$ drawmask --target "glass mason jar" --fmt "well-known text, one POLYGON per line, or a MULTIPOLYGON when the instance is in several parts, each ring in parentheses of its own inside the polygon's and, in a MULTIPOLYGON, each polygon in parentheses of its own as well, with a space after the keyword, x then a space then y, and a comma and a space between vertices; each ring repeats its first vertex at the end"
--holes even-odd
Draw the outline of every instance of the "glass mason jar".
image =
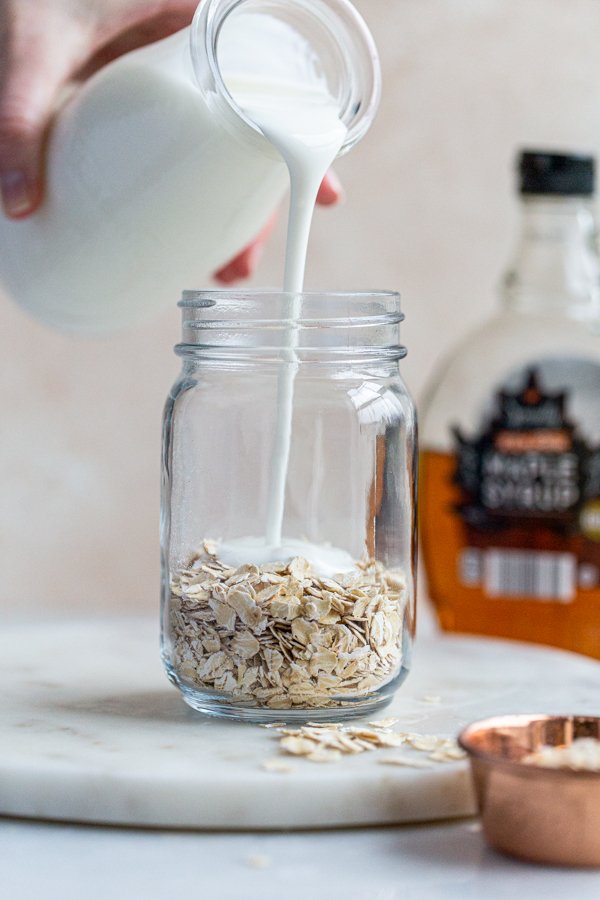
POLYGON ((305 293, 185 291, 182 299, 183 337, 176 350, 184 365, 167 401, 164 422, 162 493, 162 656, 168 675, 191 707, 206 713, 255 721, 339 719, 373 712, 387 704, 409 671, 414 628, 415 556, 415 411, 398 366, 406 351, 399 343, 400 303, 396 293, 305 293))

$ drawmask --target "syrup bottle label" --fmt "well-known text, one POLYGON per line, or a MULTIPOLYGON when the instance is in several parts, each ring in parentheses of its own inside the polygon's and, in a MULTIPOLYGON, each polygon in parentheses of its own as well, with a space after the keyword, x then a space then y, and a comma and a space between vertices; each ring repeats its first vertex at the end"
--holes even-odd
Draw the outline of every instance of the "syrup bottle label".
POLYGON ((580 360, 554 360, 550 359, 512 374, 495 394, 490 409, 484 413, 480 430, 472 435, 454 427, 454 463, 453 482, 457 490, 452 511, 462 524, 462 541, 457 563, 458 582, 465 587, 478 587, 487 597, 532 599, 570 603, 579 592, 597 588, 600 583, 600 434, 600 365, 580 360))

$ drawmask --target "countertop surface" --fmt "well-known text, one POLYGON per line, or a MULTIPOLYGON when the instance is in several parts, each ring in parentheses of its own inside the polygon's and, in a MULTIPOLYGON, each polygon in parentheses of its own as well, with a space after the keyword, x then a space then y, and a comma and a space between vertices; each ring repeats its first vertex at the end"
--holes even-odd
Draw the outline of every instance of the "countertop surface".
POLYGON ((334 900, 418 900, 459 898, 525 898, 551 900, 600 897, 600 872, 535 866, 504 858, 486 847, 475 820, 430 825, 296 833, 232 834, 150 831, 42 823, 0 819, 0 870, 2 874, 1 897, 11 900, 190 900, 334 900))
MULTIPOLYGON (((375 752, 348 755, 326 765, 280 753, 276 732, 248 724, 202 716, 185 706, 177 690, 169 685, 159 662, 157 622, 152 618, 113 618, 104 620, 15 626, 3 629, 0 641, 0 815, 135 827, 196 828, 202 831, 343 828, 439 821, 473 815, 476 809, 467 760, 432 761, 427 754, 406 746, 378 748, 375 752), (268 763, 283 764, 284 771, 269 769, 268 763)), ((531 645, 469 637, 420 636, 413 670, 385 711, 399 731, 452 739, 467 723, 492 715, 538 712, 595 714, 600 694, 600 665, 592 659, 531 645)), ((359 722, 365 727, 373 718, 368 715, 359 722)))
MULTIPOLYGON (((486 845, 476 818, 416 825, 292 832, 236 833, 141 829, 56 823, 22 819, 0 818, 0 900, 197 900, 367 900, 450 900, 456 896, 468 900, 524 897, 533 900, 599 899, 600 895, 600 870, 563 869, 529 864, 499 855, 486 845)), ((426 608, 421 619, 421 635, 436 634, 426 608)))

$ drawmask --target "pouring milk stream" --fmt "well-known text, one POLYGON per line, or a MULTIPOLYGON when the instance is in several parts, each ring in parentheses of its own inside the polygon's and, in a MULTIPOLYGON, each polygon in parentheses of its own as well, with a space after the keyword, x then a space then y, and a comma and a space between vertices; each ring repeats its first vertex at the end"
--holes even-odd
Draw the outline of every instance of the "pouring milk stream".
POLYGON ((289 172, 290 196, 284 279, 284 291, 290 294, 288 347, 283 351, 278 384, 276 427, 272 458, 265 535, 263 539, 245 538, 219 545, 219 557, 231 566, 251 562, 257 564, 300 556, 308 559, 316 571, 328 575, 354 568, 354 562, 350 554, 336 548, 321 546, 298 540, 284 539, 282 532, 287 476, 292 435, 294 383, 298 365, 294 348, 298 331, 293 327, 301 314, 301 299, 298 295, 303 287, 310 228, 318 190, 327 171, 341 149, 348 130, 340 119, 339 104, 331 94, 326 82, 281 87, 268 82, 250 84, 226 80, 226 84, 235 101, 282 156, 289 172))

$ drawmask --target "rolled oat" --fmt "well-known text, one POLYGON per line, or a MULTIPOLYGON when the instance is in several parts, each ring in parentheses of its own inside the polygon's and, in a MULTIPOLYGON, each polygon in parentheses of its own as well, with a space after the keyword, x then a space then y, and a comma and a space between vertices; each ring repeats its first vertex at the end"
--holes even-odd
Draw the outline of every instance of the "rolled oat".
POLYGON ((366 697, 398 675, 402 659, 403 616, 408 594, 402 572, 387 570, 378 562, 357 563, 355 571, 330 578, 318 577, 307 560, 297 557, 286 563, 248 564, 231 569, 219 560, 217 542, 205 541, 203 551, 171 576, 170 624, 174 666, 179 676, 195 688, 226 693, 233 702, 276 709, 317 708, 343 704, 345 698, 366 697))

